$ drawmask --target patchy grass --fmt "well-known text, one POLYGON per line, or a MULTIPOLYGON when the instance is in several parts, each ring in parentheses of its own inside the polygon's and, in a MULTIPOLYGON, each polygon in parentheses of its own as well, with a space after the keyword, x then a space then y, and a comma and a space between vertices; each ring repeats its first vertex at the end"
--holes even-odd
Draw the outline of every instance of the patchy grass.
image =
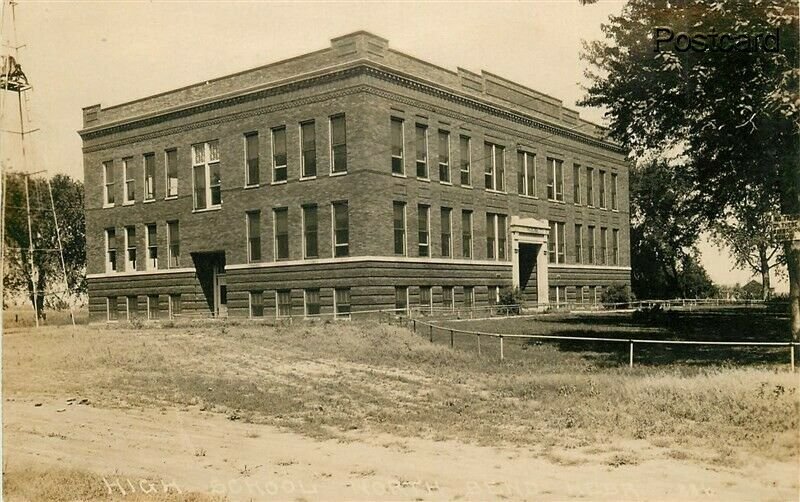
MULTIPOLYGON (((630 439, 657 440, 659 447, 691 452, 692 458, 725 465, 737 457, 728 450, 783 460, 798 457, 797 431, 800 413, 797 376, 767 364, 742 367, 686 365, 612 366, 591 351, 568 350, 554 344, 521 345, 510 359, 502 363, 488 351, 452 350, 402 328, 374 323, 322 323, 272 327, 241 323, 201 323, 169 328, 134 329, 124 326, 91 326, 6 333, 4 340, 3 367, 6 396, 49 395, 87 397, 94 404, 109 406, 191 406, 225 414, 232 420, 272 424, 316 437, 348 439, 348 431, 361 430, 435 439, 457 439, 490 445, 511 444, 540 448, 604 445, 630 439)), ((618 465, 631 463, 622 457, 618 465)))

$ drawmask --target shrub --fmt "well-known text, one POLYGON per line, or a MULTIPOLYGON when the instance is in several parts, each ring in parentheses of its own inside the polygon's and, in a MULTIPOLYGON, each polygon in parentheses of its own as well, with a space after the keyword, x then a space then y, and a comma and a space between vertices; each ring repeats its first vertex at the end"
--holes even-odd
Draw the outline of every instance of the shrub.
POLYGON ((771 313, 790 313, 790 303, 789 299, 788 294, 780 294, 778 295, 772 295, 769 299, 765 301, 766 310, 771 313))
POLYGON ((604 304, 628 303, 632 301, 633 297, 629 286, 625 284, 614 284, 604 289, 601 298, 601 302, 604 304))
POLYGON ((519 314, 525 303, 524 296, 519 288, 505 287, 501 289, 499 296, 498 309, 498 313, 507 314, 519 314))

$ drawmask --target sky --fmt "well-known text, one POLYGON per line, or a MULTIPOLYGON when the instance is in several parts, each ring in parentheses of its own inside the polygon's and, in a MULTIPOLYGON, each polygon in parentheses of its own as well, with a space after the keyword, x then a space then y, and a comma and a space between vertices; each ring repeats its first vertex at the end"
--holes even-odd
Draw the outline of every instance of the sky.
MULTIPOLYGON (((624 2, 603 0, 583 7, 578 0, 549 0, 501 2, 290 2, 240 1, 52 1, 20 0, 16 9, 17 45, 26 45, 19 50, 19 61, 35 89, 29 93, 30 127, 40 129, 28 137, 28 170, 41 169, 82 178, 81 141, 76 131, 81 128, 81 108, 98 103, 105 107, 329 47, 331 38, 362 29, 388 39, 392 48, 452 70, 459 66, 474 71, 486 70, 563 100, 565 105, 579 110, 583 118, 603 124, 603 111, 574 106, 584 93, 584 63, 579 57, 583 40, 602 39, 601 24, 622 8, 624 2)), ((745 271, 731 271, 731 258, 704 239, 700 246, 704 264, 714 281, 723 284, 746 283, 752 275, 745 271)), ((0 155, 6 164, 18 164, 19 152, 11 147, 15 138, 3 133, 0 155)), ((3 129, 19 130, 15 114, 5 113, 3 129)), ((14 36, 6 21, 2 35, 4 41, 14 36)), ((789 290, 785 282, 777 290, 789 290)))

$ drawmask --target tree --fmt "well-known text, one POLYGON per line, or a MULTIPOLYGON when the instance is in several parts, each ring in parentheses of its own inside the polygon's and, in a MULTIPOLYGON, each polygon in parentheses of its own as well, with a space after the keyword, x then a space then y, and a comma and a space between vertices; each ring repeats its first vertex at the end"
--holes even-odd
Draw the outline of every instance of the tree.
POLYGON ((20 175, 8 174, 6 178, 6 196, 4 238, 5 255, 3 300, 5 304, 12 296, 23 295, 37 308, 37 314, 40 318, 45 307, 55 308, 86 292, 86 280, 85 276, 86 252, 83 183, 64 175, 56 175, 50 181, 66 271, 66 289, 58 245, 58 240, 46 179, 30 177, 28 187, 30 202, 30 213, 34 252, 29 252, 28 213, 26 205, 25 178, 20 175), (33 275, 30 266, 31 256, 33 260, 33 275))
MULTIPOLYGON (((583 58, 590 63, 585 75, 591 81, 581 105, 606 107, 611 136, 639 156, 679 151, 688 159, 683 169, 691 186, 692 201, 700 214, 708 224, 730 211, 749 193, 779 193, 777 211, 791 215, 800 215, 800 172, 797 168, 800 122, 798 46, 798 4, 788 0, 756 0, 748 2, 713 0, 629 0, 619 16, 613 16, 602 27, 606 39, 585 44, 583 58), (655 47, 656 27, 671 27, 674 33, 705 34, 750 34, 779 33, 778 51, 743 50, 744 45, 737 45, 734 50, 681 50, 655 47)), ((800 242, 784 242, 784 253, 789 274, 793 338, 800 341, 800 242)))

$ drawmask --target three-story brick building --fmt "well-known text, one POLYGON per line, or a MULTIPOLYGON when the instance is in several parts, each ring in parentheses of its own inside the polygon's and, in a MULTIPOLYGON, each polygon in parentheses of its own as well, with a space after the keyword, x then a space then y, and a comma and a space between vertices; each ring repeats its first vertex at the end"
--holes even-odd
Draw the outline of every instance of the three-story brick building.
POLYGON ((89 297, 92 320, 123 319, 139 315, 153 318, 188 312, 247 317, 330 314, 361 310, 415 306, 455 307, 493 303, 503 286, 519 286, 531 303, 595 302, 606 285, 630 282, 629 251, 628 167, 623 150, 604 138, 604 131, 551 97, 486 72, 450 71, 390 49, 386 40, 362 31, 332 40, 331 48, 109 108, 85 107, 83 128, 89 297))

